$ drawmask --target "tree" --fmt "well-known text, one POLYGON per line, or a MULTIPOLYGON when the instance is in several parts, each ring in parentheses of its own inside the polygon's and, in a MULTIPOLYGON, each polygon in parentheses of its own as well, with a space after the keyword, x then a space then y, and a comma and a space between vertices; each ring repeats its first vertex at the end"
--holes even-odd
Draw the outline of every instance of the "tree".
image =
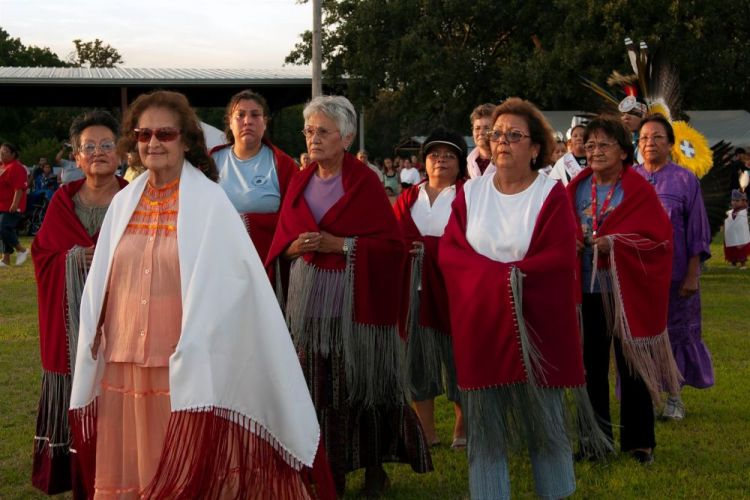
POLYGON ((73 40, 75 47, 75 51, 71 52, 68 59, 71 64, 76 67, 103 68, 111 68, 124 62, 119 52, 108 44, 104 45, 103 41, 97 38, 94 41, 84 42, 80 39, 73 40))
MULTIPOLYGON (((514 94, 531 100, 544 109, 597 109, 599 101, 580 85, 580 75, 604 84, 611 70, 630 71, 622 41, 627 35, 665 50, 681 73, 685 109, 733 108, 750 101, 750 38, 742 35, 750 32, 750 7, 746 0, 729 0, 720 4, 675 0, 555 0, 547 1, 509 0, 475 0, 324 0, 323 47, 326 84, 339 83, 346 77, 347 96, 358 106, 376 107, 385 98, 394 114, 393 125, 404 135, 424 134, 439 123, 468 132, 468 116, 474 106, 483 102, 497 102, 514 94)), ((286 59, 286 63, 305 64, 310 60, 311 33, 307 31, 286 59)))
POLYGON ((41 48, 34 46, 26 46, 22 44, 19 38, 13 38, 4 29, 0 28, 0 66, 19 67, 57 67, 68 66, 65 62, 59 59, 59 57, 47 47, 41 48))

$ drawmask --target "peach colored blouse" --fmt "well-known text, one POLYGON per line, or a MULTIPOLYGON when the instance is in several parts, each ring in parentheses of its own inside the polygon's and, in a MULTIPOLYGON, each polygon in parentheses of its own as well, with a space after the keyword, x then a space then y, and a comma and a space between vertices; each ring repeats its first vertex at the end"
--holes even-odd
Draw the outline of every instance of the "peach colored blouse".
POLYGON ((148 183, 116 249, 111 269, 103 330, 105 361, 131 363, 146 367, 168 366, 169 357, 174 351, 180 336, 182 307, 179 265, 176 230, 179 195, 179 178, 163 188, 157 190, 148 183))

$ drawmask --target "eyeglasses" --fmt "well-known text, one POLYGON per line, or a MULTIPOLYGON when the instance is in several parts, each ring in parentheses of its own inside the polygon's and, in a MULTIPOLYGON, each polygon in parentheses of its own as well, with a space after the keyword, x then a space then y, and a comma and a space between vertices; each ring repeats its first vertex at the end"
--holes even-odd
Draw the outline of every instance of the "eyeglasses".
POLYGON ((600 151, 605 153, 618 143, 615 142, 587 142, 584 146, 584 150, 588 153, 592 153, 596 151, 597 148, 600 151))
POLYGON ((154 135, 159 142, 170 142, 175 140, 182 133, 179 129, 172 127, 164 127, 156 129, 142 128, 134 129, 133 131, 138 142, 148 143, 154 135))
POLYGON ((486 133, 486 137, 492 142, 499 142, 502 136, 505 138, 507 142, 511 143, 515 143, 519 142, 524 138, 531 136, 519 130, 509 130, 504 132, 499 130, 494 129, 486 133))
POLYGON ((115 150, 116 146, 115 142, 111 140, 106 140, 97 145, 98 144, 92 143, 88 143, 84 144, 79 147, 79 151, 85 156, 91 156, 95 154, 97 150, 103 153, 107 154, 112 152, 115 150))
POLYGON ((312 138, 317 134, 318 138, 325 139, 332 133, 339 132, 338 130, 330 130, 320 127, 315 127, 309 126, 311 127, 306 127, 302 130, 302 134, 308 139, 312 138))
POLYGON ((458 158, 456 154, 452 152, 444 152, 440 153, 436 152, 432 152, 427 154, 428 158, 433 161, 437 161, 441 159, 450 161, 451 160, 457 160, 458 158))
POLYGON ((649 141, 650 140, 654 142, 660 142, 667 137, 664 135, 654 135, 652 136, 643 136, 639 137, 638 142, 644 144, 648 143, 649 141))

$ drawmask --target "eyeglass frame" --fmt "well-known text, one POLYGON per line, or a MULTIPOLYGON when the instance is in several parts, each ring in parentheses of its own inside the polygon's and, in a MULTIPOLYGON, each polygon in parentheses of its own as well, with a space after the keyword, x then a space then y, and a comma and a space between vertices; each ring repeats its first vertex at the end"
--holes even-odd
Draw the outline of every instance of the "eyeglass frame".
POLYGON ((147 128, 137 128, 133 129, 136 141, 142 143, 149 143, 153 137, 156 137, 157 141, 162 142, 171 142, 176 140, 182 133, 181 129, 174 127, 160 127, 155 129, 147 128), (141 138, 142 134, 148 134, 148 137, 142 140, 141 138), (163 137, 165 133, 171 137, 163 137), (174 137, 170 136, 174 133, 174 137))
POLYGON ((426 154, 426 158, 430 158, 433 162, 441 160, 441 159, 446 160, 458 160, 458 155, 451 151, 445 151, 441 153, 433 151, 426 154))
POLYGON ((488 141, 493 142, 500 142, 500 138, 504 137, 506 141, 510 144, 521 142, 525 138, 531 138, 531 135, 516 129, 512 129, 504 132, 496 129, 493 129, 488 131, 484 134, 488 141), (518 139, 511 139, 511 133, 515 137, 518 139))
POLYGON ((338 129, 329 130, 322 127, 306 127, 301 130, 302 135, 307 139, 313 139, 316 135, 322 139, 326 139, 329 135, 336 132, 340 134, 342 132, 338 129))
POLYGON ((114 152, 116 149, 116 142, 113 140, 105 140, 98 144, 91 142, 85 143, 78 147, 78 152, 86 157, 90 157, 94 155, 98 151, 107 154, 114 152), (93 149, 88 148, 90 145, 93 149), (87 149, 90 149, 88 152, 87 149))

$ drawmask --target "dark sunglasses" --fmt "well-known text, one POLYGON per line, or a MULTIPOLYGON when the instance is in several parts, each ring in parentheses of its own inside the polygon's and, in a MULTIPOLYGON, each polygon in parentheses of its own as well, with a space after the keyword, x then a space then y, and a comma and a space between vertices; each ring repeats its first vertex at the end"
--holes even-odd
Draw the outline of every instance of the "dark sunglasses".
POLYGON ((170 142, 175 140, 181 134, 181 130, 171 127, 164 127, 162 128, 153 129, 147 128, 140 128, 132 130, 134 133, 138 142, 148 143, 154 135, 159 142, 170 142))

